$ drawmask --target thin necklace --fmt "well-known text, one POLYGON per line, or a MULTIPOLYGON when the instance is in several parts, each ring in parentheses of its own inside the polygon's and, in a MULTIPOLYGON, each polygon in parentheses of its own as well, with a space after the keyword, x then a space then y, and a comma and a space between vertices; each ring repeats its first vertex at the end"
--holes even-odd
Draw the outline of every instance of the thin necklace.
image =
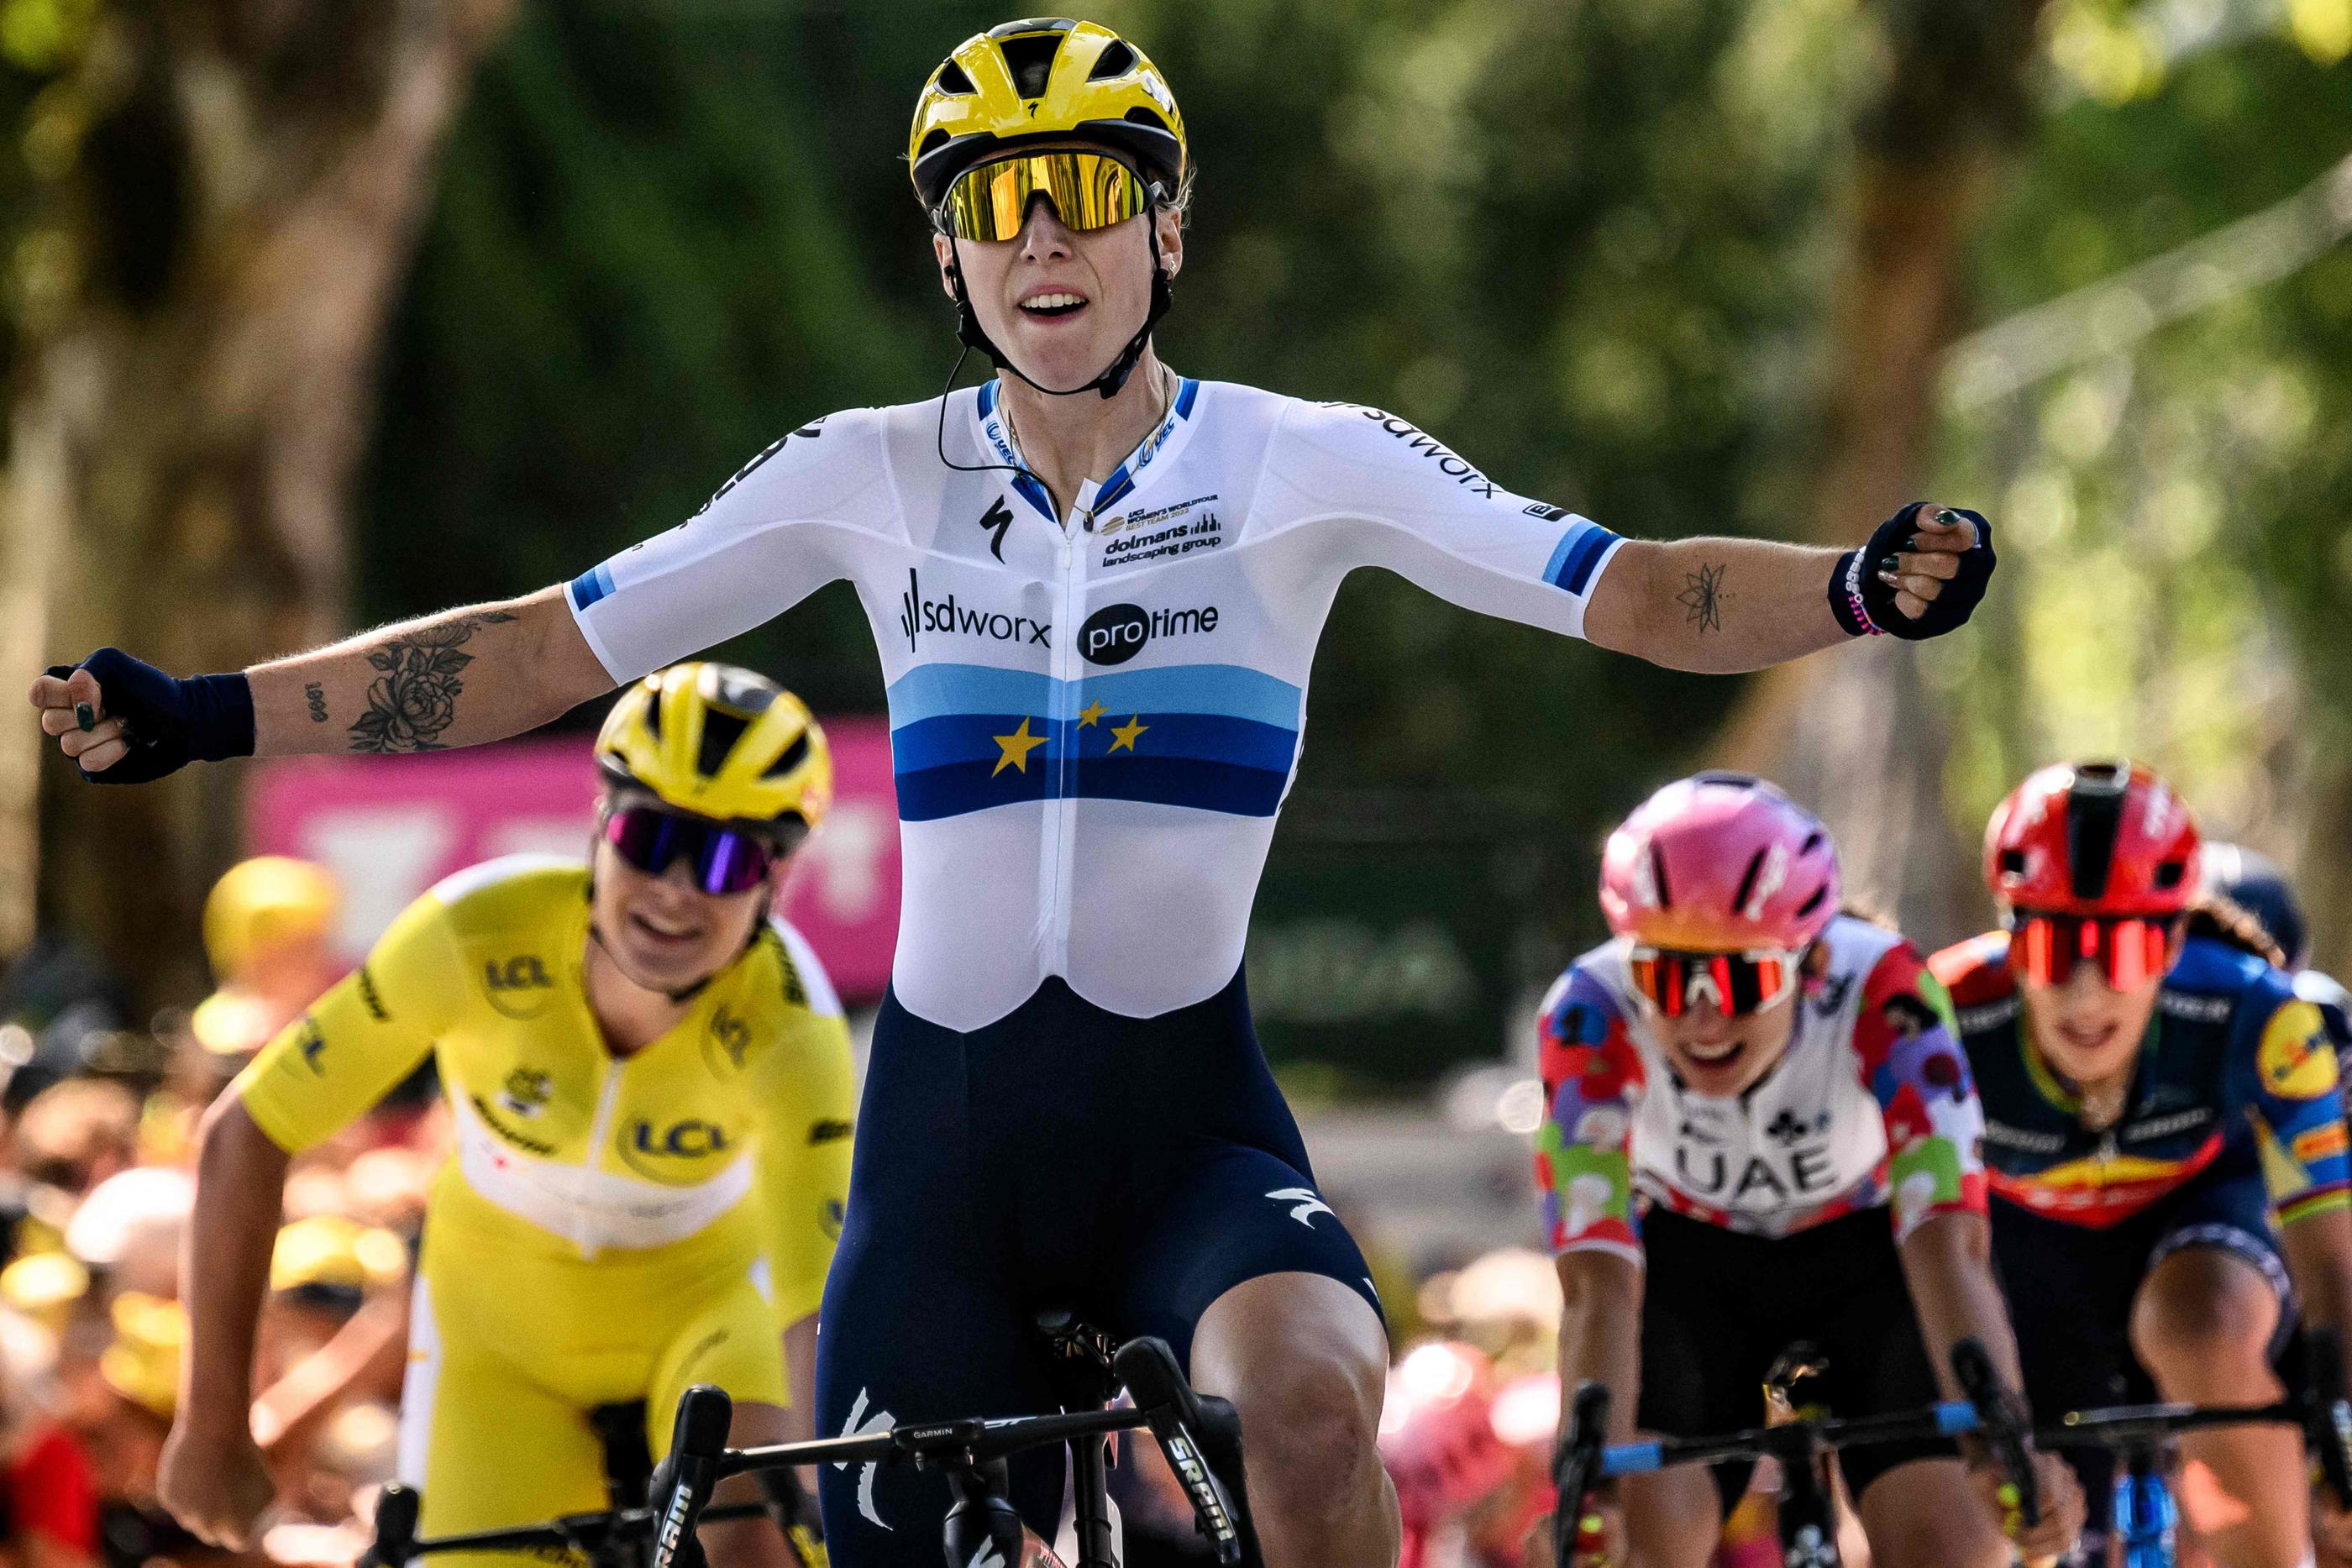
MULTIPOLYGON (((1160 405, 1144 438, 1147 442, 1165 423, 1173 400, 1169 384, 1171 373, 1162 361, 1156 364, 1155 386, 1161 395, 1160 405)), ((1001 403, 1007 431, 1016 453, 1020 455, 1025 465, 1025 452, 1010 400, 1001 403)), ((1094 515, 1093 507, 1077 509, 1087 528, 1091 530, 1094 515)))

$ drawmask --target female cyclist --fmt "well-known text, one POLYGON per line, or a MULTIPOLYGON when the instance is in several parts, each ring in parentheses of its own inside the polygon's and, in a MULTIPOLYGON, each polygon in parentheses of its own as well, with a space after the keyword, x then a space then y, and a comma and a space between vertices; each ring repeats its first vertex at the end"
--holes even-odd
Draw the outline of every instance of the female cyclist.
MULTIPOLYGON (((2013 1303, 2027 1395, 2045 1413, 2148 1396, 2210 1404, 2263 1403, 2282 1395, 2273 1364, 2294 1320, 2352 1330, 2352 1178, 2334 1053, 2318 1009, 2234 930, 2242 913, 2200 899, 2200 836, 2187 804, 2145 766, 2115 761, 2052 766, 2032 775, 1998 807, 1986 831, 1984 873, 2006 928, 1937 954, 1931 966, 1949 988, 1984 1108, 1995 1256, 2013 1303)), ((2308 1560, 2315 1539, 2339 1562, 2352 1537, 2332 1503, 2307 1510, 2305 1462, 2294 1430, 2247 1426, 2184 1436, 2182 1454, 2210 1470, 2221 1495, 2210 1507, 2184 1488, 2189 1519, 2224 1568, 2288 1568, 2308 1560)), ((2069 1451, 2086 1489, 2095 1532, 2104 1532, 2114 1490, 2104 1450, 2069 1451)))
MULTIPOLYGON (((602 785, 592 863, 510 856, 448 876, 401 915, 366 958, 257 1055, 205 1119, 185 1290, 192 1335, 185 1389, 163 1468, 162 1499, 187 1526, 218 1542, 245 1541, 273 1490, 247 1426, 255 1333, 289 1160, 336 1133, 432 1055, 451 1110, 457 1145, 429 1197, 401 1409, 400 1476, 421 1490, 427 1534, 495 1528, 607 1505, 607 1482, 660 1457, 683 1389, 708 1381, 735 1396, 738 1444, 809 1436, 816 1310, 845 1196, 854 1088, 847 1030, 824 973, 799 935, 770 915, 789 857, 828 804, 832 768, 823 735, 795 697, 746 669, 688 663, 639 683, 612 709, 594 747, 602 785)), ((765 1521, 736 1521, 711 1538, 722 1563, 783 1563, 784 1542, 765 1521)))
MULTIPOLYGON (((1974 1336, 2015 1385, 2011 1325, 1989 1266, 1977 1098, 1950 1030, 1948 1002, 1916 951, 1897 934, 1841 912, 1837 852, 1823 827, 1768 782, 1713 772, 1667 785, 1638 808, 1606 842, 1600 899, 1615 939, 1579 958, 1547 998, 1539 1026, 1548 1107, 1535 1160, 1567 1304, 1559 1333, 1562 1387, 1593 1379, 1611 1388, 1617 1441, 1639 1429, 1689 1437, 1762 1425, 1764 1380, 1781 1353, 1801 1340, 1821 1353, 1826 1404, 1839 1416, 1911 1411, 1959 1394, 1948 1368, 1952 1344, 1974 1336)), ((2012 1545, 2030 1561, 2070 1547, 2083 1508, 2062 1462, 2037 1455, 2045 1511, 2029 1531, 1999 1505, 1997 1470, 1980 1464, 1972 1479, 1949 1441, 1852 1449, 1842 1464, 1878 1568, 2007 1564, 2012 1545)), ((1706 1564, 1752 1466, 1732 1463, 1624 1479, 1600 1552, 1654 1565, 1706 1564)))
MULTIPOLYGON (((1393 1559, 1398 1522, 1374 1448, 1387 1343, 1361 1256, 1315 1190, 1303 1146, 1254 1039, 1241 969, 1248 910, 1298 752, 1315 643, 1343 578, 1381 565, 1456 603, 1685 669, 1754 669, 1873 632, 1932 637, 1966 621, 1994 566, 1981 517, 1916 504, 1845 553, 1746 540, 1628 541, 1560 507, 1507 491, 1445 445, 1391 413, 1181 377, 1159 361, 1151 333, 1188 259, 1181 221, 1193 172, 1175 95, 1139 48, 1098 25, 1053 18, 1009 23, 960 44, 919 92, 907 154, 961 337, 999 372, 977 390, 811 420, 776 441, 686 523, 542 593, 389 629, 244 673, 176 680, 111 649, 34 684, 43 725, 93 779, 151 779, 194 758, 469 745, 518 733, 635 675, 750 629, 836 579, 857 585, 885 673, 907 873, 891 988, 877 1023, 850 1214, 826 1301, 818 1400, 830 1430, 1048 1406, 1052 1386, 1030 1323, 1040 1304, 1075 1304, 1108 1331, 1167 1337, 1199 1386, 1240 1406, 1258 1533, 1271 1568, 1367 1568, 1393 1559)), ((940 1476, 871 1469, 823 1474, 831 1546, 846 1568, 931 1562, 949 1489, 940 1476)), ((1048 1525, 1062 1496, 1056 1465, 1041 1457, 1013 1467, 1018 1506, 1048 1525)))

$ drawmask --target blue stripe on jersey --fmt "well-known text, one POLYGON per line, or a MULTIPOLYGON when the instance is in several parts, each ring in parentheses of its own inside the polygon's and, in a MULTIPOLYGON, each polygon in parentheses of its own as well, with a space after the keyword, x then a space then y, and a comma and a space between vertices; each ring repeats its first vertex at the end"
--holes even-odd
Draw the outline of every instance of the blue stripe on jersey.
POLYGON ((1173 757, 1129 757, 1123 752, 1115 758, 1080 759, 1077 794, 1086 797, 1130 800, 1254 817, 1273 816, 1280 806, 1288 776, 1286 764, 1281 770, 1261 769, 1195 758, 1173 757))
POLYGON ((1571 593, 1581 594, 1589 587, 1596 563, 1619 536, 1589 521, 1579 519, 1565 533, 1550 557, 1543 575, 1545 580, 1571 593))
POLYGON ((1181 418, 1189 418, 1201 384, 1196 379, 1183 378, 1175 403, 1176 413, 1181 418))
POLYGON ((1053 714, 1058 683, 1040 673, 960 664, 934 664, 916 666, 887 688, 886 698, 893 728, 940 716, 983 714, 1034 715, 1045 719, 1053 714))
POLYGON ((909 671, 887 693, 901 816, 908 821, 931 820, 1020 801, 1061 798, 1120 799, 1252 816, 1271 815, 1278 808, 1297 754, 1303 695, 1297 686, 1236 665, 1194 665, 1094 676, 1066 684, 1037 674, 965 664, 934 664, 909 671))
POLYGON ((1097 701, 1111 710, 1129 713, 1213 714, 1248 719, 1297 731, 1302 723, 1303 690, 1260 671, 1231 664, 1195 664, 1087 676, 1066 685, 1062 717, 1072 716, 1097 701))
POLYGON ((571 581, 569 591, 574 611, 583 612, 614 591, 614 585, 607 564, 600 564, 571 581))

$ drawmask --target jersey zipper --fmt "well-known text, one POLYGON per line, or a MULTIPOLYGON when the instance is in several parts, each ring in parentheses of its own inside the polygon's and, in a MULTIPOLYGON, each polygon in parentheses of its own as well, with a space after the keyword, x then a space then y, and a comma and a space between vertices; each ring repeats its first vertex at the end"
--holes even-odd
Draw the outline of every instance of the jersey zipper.
MULTIPOLYGON (((625 1061, 613 1058, 607 1053, 597 1105, 590 1128, 585 1168, 591 1172, 601 1170, 604 1163, 605 1148, 619 1096, 625 1061)), ((591 1245, 583 1226, 580 1225, 575 1216, 574 1243, 584 1258, 593 1259, 598 1249, 591 1245)))
POLYGON ((1051 946, 1051 973, 1070 977, 1070 896, 1077 878, 1077 683, 1084 674, 1077 662, 1077 627, 1087 585, 1087 542, 1077 535, 1077 519, 1094 517, 1094 479, 1086 479, 1061 528, 1061 638, 1054 646, 1054 877, 1045 887, 1051 902, 1051 923, 1045 933, 1051 946))

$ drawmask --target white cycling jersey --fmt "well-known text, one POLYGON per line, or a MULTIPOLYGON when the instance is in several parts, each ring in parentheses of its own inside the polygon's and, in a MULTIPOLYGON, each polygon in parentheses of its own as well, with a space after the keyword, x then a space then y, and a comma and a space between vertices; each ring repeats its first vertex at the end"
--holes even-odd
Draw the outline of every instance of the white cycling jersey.
MULTIPOLYGON (((904 894, 892 985, 902 1006, 946 1028, 972 1030, 1006 1015, 1054 975, 1100 1008, 1148 1018, 1211 997, 1233 978, 1276 816, 1297 767, 1313 650, 1341 580, 1358 566, 1383 566, 1461 606, 1575 635, 1618 538, 1566 510, 1507 492, 1433 437, 1376 408, 1307 402, 1238 385, 1183 380, 1163 421, 1108 480, 1081 488, 1066 528, 1035 480, 1004 466, 963 473, 940 461, 938 402, 840 413, 793 430, 740 472, 689 521, 613 558, 571 583, 568 600, 585 637, 615 680, 630 680, 752 628, 835 579, 855 582, 884 663, 903 847, 904 894)), ((949 395, 944 450, 959 465, 1018 462, 992 382, 949 395)))

